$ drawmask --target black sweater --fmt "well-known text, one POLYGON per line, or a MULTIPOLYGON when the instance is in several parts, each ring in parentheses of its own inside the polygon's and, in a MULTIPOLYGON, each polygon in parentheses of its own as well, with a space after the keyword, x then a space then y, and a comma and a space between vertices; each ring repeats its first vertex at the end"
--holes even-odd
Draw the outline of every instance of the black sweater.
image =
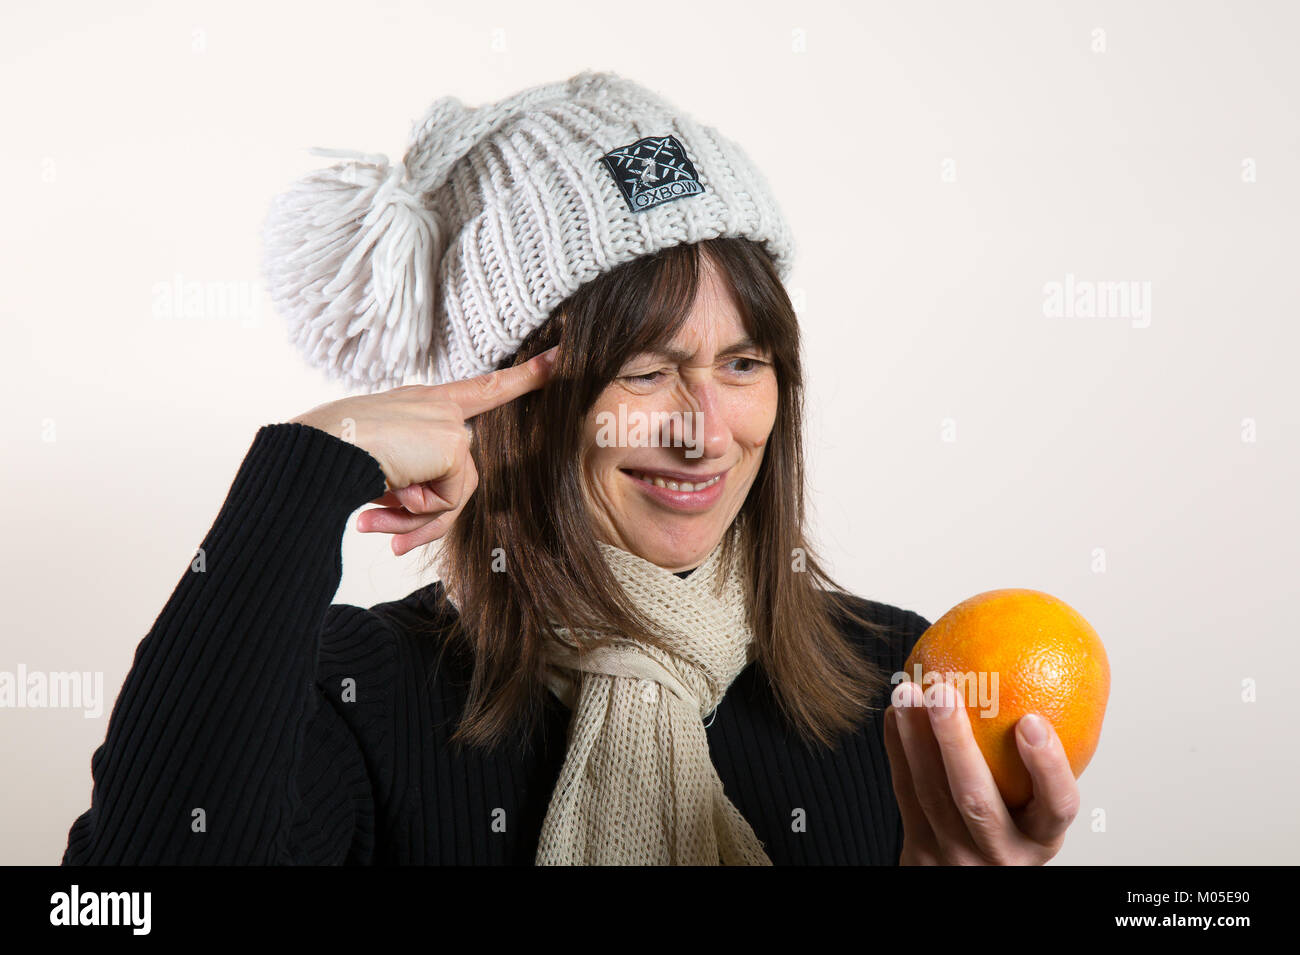
MULTIPOLYGON (((564 757, 568 710, 548 694, 547 713, 526 749, 512 740, 491 751, 455 749, 446 742, 465 703, 472 661, 455 648, 442 655, 428 628, 437 621, 438 582, 369 609, 331 603, 342 575, 341 540, 350 514, 385 491, 378 461, 358 447, 303 424, 274 424, 260 428, 202 545, 202 561, 187 569, 135 656, 112 711, 105 740, 92 754, 92 806, 71 825, 63 864, 532 864, 545 812, 564 757)), ((834 749, 807 746, 780 714, 762 672, 752 663, 731 685, 707 729, 711 756, 729 797, 752 826, 774 864, 897 864, 901 847, 901 827, 877 712, 834 749)), ((894 674, 928 622, 914 613, 855 597, 868 616, 892 629, 887 640, 844 626, 872 660, 894 674)))

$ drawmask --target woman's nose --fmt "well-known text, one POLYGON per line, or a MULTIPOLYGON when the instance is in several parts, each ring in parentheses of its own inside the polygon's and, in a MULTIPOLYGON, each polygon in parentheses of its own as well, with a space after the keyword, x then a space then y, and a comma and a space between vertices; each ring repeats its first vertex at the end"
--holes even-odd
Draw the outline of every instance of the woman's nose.
POLYGON ((668 432, 664 437, 675 447, 683 448, 688 459, 714 458, 723 456, 731 444, 732 432, 722 412, 716 389, 711 383, 679 386, 673 410, 664 425, 668 432))

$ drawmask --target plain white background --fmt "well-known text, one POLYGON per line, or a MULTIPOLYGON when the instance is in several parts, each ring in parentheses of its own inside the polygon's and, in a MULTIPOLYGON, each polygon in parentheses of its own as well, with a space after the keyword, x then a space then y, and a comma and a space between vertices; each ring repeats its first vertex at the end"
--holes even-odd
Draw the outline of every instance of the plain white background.
MULTIPOLYGON (((697 3, 686 8, 630 3, 7 3, 0 17, 0 88, 5 89, 0 305, 5 359, 0 567, 5 599, 0 670, 102 671, 106 698, 99 720, 74 710, 0 709, 0 863, 58 863, 73 819, 90 804, 90 760, 133 654, 201 542, 257 429, 344 393, 298 357, 260 284, 258 230, 272 194, 325 161, 306 152, 313 145, 402 155, 410 125, 442 94, 478 104, 588 68, 622 71, 743 144, 772 184, 799 243, 791 286, 806 333, 815 528, 833 570, 850 590, 936 618, 959 600, 995 587, 1034 587, 1065 599, 1093 623, 1108 647, 1114 683, 1100 748, 1080 782, 1084 802, 1059 863, 1295 863, 1300 835, 1292 678, 1297 671, 1297 383, 1298 69, 1293 47, 1300 21, 1290 3, 697 3), (1045 285, 1074 281, 1150 283, 1150 320, 1046 316, 1045 285), (168 316, 160 288, 193 282, 243 291, 242 304, 168 316)), ((386 538, 347 531, 340 601, 366 606, 414 590, 416 555, 393 559, 386 538)))

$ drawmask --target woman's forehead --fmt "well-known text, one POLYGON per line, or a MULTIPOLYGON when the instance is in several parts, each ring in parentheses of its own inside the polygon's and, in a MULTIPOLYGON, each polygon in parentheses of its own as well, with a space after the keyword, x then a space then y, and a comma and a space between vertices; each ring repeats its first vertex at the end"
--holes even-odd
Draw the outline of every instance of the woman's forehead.
POLYGON ((742 344, 742 339, 748 339, 748 333, 729 286, 719 277, 715 268, 709 267, 701 270, 694 302, 685 319, 671 339, 653 343, 644 350, 672 360, 688 360, 702 351, 721 351, 742 344))
POLYGON ((737 317, 734 326, 714 323, 692 329, 687 324, 672 341, 661 346, 652 345, 635 357, 648 356, 676 363, 686 363, 696 359, 714 356, 723 356, 756 350, 760 347, 744 328, 737 317))

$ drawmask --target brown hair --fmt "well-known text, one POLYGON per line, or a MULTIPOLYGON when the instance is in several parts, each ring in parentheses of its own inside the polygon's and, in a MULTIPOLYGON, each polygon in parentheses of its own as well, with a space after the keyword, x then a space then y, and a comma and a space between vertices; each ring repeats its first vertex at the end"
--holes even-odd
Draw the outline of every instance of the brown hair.
POLYGON ((701 254, 717 266, 748 333, 772 358, 780 392, 776 420, 755 480, 737 517, 744 556, 733 553, 731 534, 724 536, 723 561, 744 559, 757 661, 787 719, 807 741, 833 746, 836 735, 859 728, 888 677, 855 650, 832 615, 845 616, 878 637, 884 630, 853 611, 843 591, 821 568, 805 535, 802 378, 799 327, 792 304, 765 248, 746 238, 723 238, 675 246, 622 264, 586 284, 562 303, 502 366, 521 362, 559 343, 560 349, 550 384, 472 419, 472 455, 481 480, 473 496, 423 568, 437 567, 460 608, 446 637, 471 653, 474 663, 466 708, 452 741, 492 746, 517 729, 528 739, 545 698, 543 644, 550 620, 569 628, 604 629, 657 645, 654 634, 624 596, 601 556, 582 490, 582 432, 584 419, 600 394, 634 355, 668 343, 690 314, 700 282, 701 254), (506 573, 492 566, 503 557, 506 573))

